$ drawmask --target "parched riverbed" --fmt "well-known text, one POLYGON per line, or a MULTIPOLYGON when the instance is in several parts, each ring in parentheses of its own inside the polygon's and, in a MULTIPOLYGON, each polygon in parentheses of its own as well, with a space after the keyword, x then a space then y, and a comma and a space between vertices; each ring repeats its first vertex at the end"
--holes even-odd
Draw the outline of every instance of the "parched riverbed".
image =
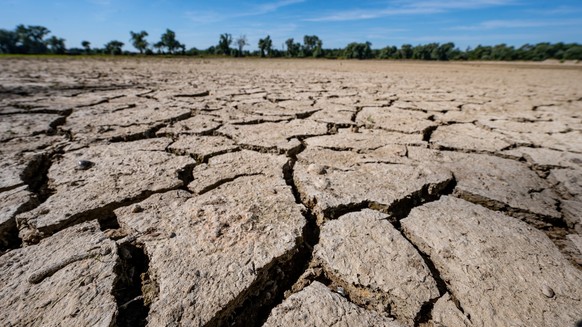
POLYGON ((148 58, 77 58, 29 59, 1 58, 0 67, 0 326, 561 326, 575 326, 582 318, 582 72, 581 64, 550 64, 432 63, 377 61, 168 59, 148 58))

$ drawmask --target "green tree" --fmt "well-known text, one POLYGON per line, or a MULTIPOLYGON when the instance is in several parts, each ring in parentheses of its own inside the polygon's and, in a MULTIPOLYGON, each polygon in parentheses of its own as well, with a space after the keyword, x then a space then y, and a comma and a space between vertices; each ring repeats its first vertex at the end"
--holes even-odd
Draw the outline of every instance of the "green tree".
POLYGON ((105 44, 105 52, 112 55, 117 55, 122 54, 122 48, 124 45, 124 43, 116 40, 113 40, 105 44))
POLYGON ((91 43, 88 41, 85 40, 81 42, 81 44, 84 49, 86 54, 90 54, 91 52, 91 43))
POLYGON ((65 41, 63 38, 59 38, 55 36, 51 36, 46 42, 49 48, 51 53, 56 54, 63 54, 66 52, 65 41))
POLYGON ((0 53, 15 53, 19 50, 17 45, 18 41, 18 35, 13 31, 6 30, 4 29, 0 29, 0 53))
POLYGON ((563 59, 568 60, 582 60, 582 46, 580 45, 574 44, 576 45, 571 45, 564 53, 563 59))
POLYGON ((348 44, 344 51, 344 57, 348 59, 367 59, 372 58, 371 42, 359 43, 354 42, 349 44, 348 44))
POLYGON ((409 44, 403 44, 400 49, 399 51, 400 55, 399 55, 401 59, 411 59, 413 56, 413 46, 409 44))
POLYGON ((287 54, 285 54, 289 57, 296 57, 299 55, 301 48, 301 44, 299 43, 295 43, 293 38, 290 38, 286 40, 285 43, 287 50, 287 54))
POLYGON ((238 47, 238 54, 239 56, 243 56, 243 49, 248 43, 246 36, 247 35, 241 35, 236 39, 236 43, 238 47))
POLYGON ((394 46, 388 46, 384 48, 379 52, 378 57, 380 59, 394 59, 399 57, 399 53, 397 48, 394 46))
POLYGON ((148 48, 149 44, 145 38, 149 35, 146 31, 142 31, 137 33, 132 31, 130 31, 131 38, 132 44, 140 53, 141 54, 143 54, 146 49, 148 48))
POLYGON ((317 35, 305 35, 302 50, 301 48, 303 57, 320 56, 322 53, 322 42, 317 35))
POLYGON ((263 57, 266 55, 270 57, 271 56, 272 48, 272 41, 269 35, 267 37, 263 39, 259 39, 258 44, 258 45, 260 52, 260 56, 263 57))
POLYGON ((431 55, 431 59, 436 60, 447 61, 451 59, 452 58, 452 54, 455 48, 455 44, 451 42, 447 43, 441 45, 435 44, 431 51, 432 51, 431 55))
POLYGON ((219 38, 219 42, 216 48, 218 54, 230 55, 231 51, 232 38, 231 34, 225 33, 221 34, 219 38))
POLYGON ((157 48, 160 49, 166 48, 168 53, 173 54, 175 54, 177 50, 181 49, 183 53, 185 50, 185 46, 178 41, 177 41, 175 32, 169 29, 168 28, 164 34, 162 34, 160 42, 156 43, 154 46, 158 45, 157 46, 157 48))
POLYGON ((25 26, 21 24, 16 27, 15 32, 18 39, 17 44, 20 53, 41 54, 47 52, 47 47, 44 38, 51 32, 46 27, 40 26, 25 26))

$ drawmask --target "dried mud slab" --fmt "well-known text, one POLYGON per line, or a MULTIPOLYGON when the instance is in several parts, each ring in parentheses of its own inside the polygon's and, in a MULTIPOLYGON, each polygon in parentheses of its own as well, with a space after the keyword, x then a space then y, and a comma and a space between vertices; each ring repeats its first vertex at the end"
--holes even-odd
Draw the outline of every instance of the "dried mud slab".
POLYGON ((519 147, 514 149, 503 151, 503 154, 511 157, 524 158, 530 163, 534 165, 538 168, 545 169, 554 167, 558 167, 578 169, 582 169, 582 154, 539 148, 523 147, 519 147))
POLYGON ((118 260, 116 244, 104 236, 97 223, 86 223, 58 233, 42 241, 37 245, 13 250, 0 257, 0 321, 7 326, 114 326, 117 313, 117 304, 112 294, 116 279, 115 268, 118 260))
MULTIPOLYGON (((253 310, 270 301, 289 270, 288 264, 298 252, 305 223, 301 206, 296 204, 290 188, 282 178, 266 176, 244 176, 184 202, 172 194, 155 196, 139 204, 139 211, 131 208, 116 210, 121 225, 140 231, 151 229, 157 237, 145 235, 137 239, 142 243, 149 258, 149 273, 159 286, 159 294, 151 305, 147 324, 153 326, 181 324, 191 326, 198 326, 230 323, 231 315, 242 310, 253 310), (256 299, 252 294, 260 294, 256 299)), ((258 313, 249 311, 247 319, 258 313)))
POLYGON ((220 135, 225 135, 234 140, 239 144, 244 145, 249 148, 265 152, 284 153, 296 152, 301 146, 301 142, 297 139, 310 136, 323 135, 327 134, 327 128, 326 124, 310 121, 294 120, 289 122, 256 124, 250 125, 233 125, 229 124, 222 127, 217 131, 220 135))
POLYGON ((573 326, 582 316, 582 273, 570 264, 543 232, 537 230, 518 220, 453 197, 443 197, 438 201, 413 209, 408 217, 401 221, 403 232, 422 251, 428 255, 471 322, 477 326, 573 326))
POLYGON ((561 214, 557 210, 559 196, 551 189, 551 185, 522 163, 516 161, 483 154, 469 154, 446 151, 436 151, 413 147, 408 147, 408 156, 413 160, 437 162, 451 170, 456 178, 457 184, 455 190, 455 194, 469 201, 480 204, 491 209, 513 211, 517 214, 522 213, 530 213, 543 220, 556 221, 561 218, 561 214))
POLYGON ((126 98, 121 102, 115 101, 97 105, 88 108, 76 109, 67 118, 67 122, 62 128, 70 132, 78 139, 98 140, 109 139, 125 139, 130 140, 140 134, 145 134, 148 130, 165 123, 177 120, 181 120, 189 117, 191 113, 190 109, 180 107, 176 105, 164 105, 152 100, 137 98, 126 98))
POLYGON ((492 152, 501 151, 513 145, 509 142, 501 135, 476 126, 472 124, 454 124, 452 125, 438 127, 432 134, 431 138, 431 142, 444 149, 472 151, 477 152, 492 152))
POLYGON ((316 326, 320 327, 331 326, 378 326, 395 327, 402 326, 398 322, 378 314, 372 311, 367 311, 349 302, 339 294, 333 293, 326 287, 322 284, 318 282, 313 282, 312 284, 301 291, 292 295, 281 304, 274 309, 264 326, 316 326))
POLYGON ((8 247, 15 242, 19 242, 16 240, 18 233, 15 218, 17 214, 33 209, 38 203, 36 195, 28 191, 26 186, 22 186, 5 192, 0 192, 0 203, 2 203, 0 210, 0 250, 8 247))
POLYGON ((390 131, 394 131, 404 133, 422 133, 430 129, 434 129, 437 125, 428 119, 431 115, 418 111, 400 110, 402 109, 375 107, 364 107, 358 114, 356 121, 358 124, 372 128, 381 128, 390 131))
POLYGON ((429 165, 418 165, 413 162, 399 163, 372 162, 368 163, 359 161, 365 160, 365 155, 352 154, 347 162, 340 162, 334 163, 337 159, 332 152, 332 158, 326 158, 331 154, 327 151, 316 150, 301 153, 295 166, 294 180, 303 201, 313 208, 319 221, 330 218, 337 217, 338 213, 350 208, 357 208, 372 207, 389 212, 399 211, 398 203, 415 198, 435 196, 445 189, 454 180, 450 170, 429 165), (351 166, 346 166, 351 162, 351 166))
POLYGON ((193 157, 198 162, 207 162, 209 158, 226 153, 236 151, 240 148, 233 141, 225 137, 219 136, 207 136, 181 135, 177 141, 171 144, 168 148, 169 151, 182 155, 187 154, 193 157))
POLYGON ((388 216, 372 210, 366 209, 359 212, 347 214, 326 223, 321 230, 319 243, 315 248, 314 257, 323 267, 328 278, 343 286, 352 301, 396 317, 411 326, 424 304, 439 297, 437 285, 423 259, 410 243, 387 221, 388 216))
POLYGON ((470 327, 474 325, 471 322, 457 307, 450 295, 447 293, 437 300, 432 309, 431 314, 430 326, 441 327, 455 326, 462 327, 470 327))
POLYGON ((64 122, 64 117, 59 115, 49 114, 36 114, 32 115, 26 114, 15 114, 11 115, 2 115, 0 121, 0 143, 14 138, 32 136, 45 133, 54 130, 54 128, 64 122))
POLYGON ((378 149, 390 144, 413 145, 422 145, 427 143, 422 141, 422 135, 407 134, 396 132, 391 132, 382 130, 366 129, 360 129, 356 132, 342 127, 337 134, 320 136, 308 138, 304 141, 307 146, 342 151, 366 152, 378 149))
POLYGON ((351 126, 356 124, 352 120, 352 118, 357 111, 356 107, 352 106, 337 104, 327 100, 318 100, 314 107, 316 109, 321 109, 309 117, 310 119, 315 121, 337 125, 342 126, 351 126))
POLYGON ((195 116, 172 124, 159 130, 156 135, 160 136, 173 135, 194 135, 207 134, 211 132, 221 126, 221 123, 215 121, 216 117, 208 115, 195 115, 195 116))
POLYGON ((288 158, 279 155, 258 153, 253 151, 243 150, 244 151, 223 154, 209 159, 207 164, 203 164, 196 166, 193 170, 193 180, 187 187, 196 194, 201 194, 209 191, 221 185, 246 176, 257 176, 259 175, 271 177, 284 178, 283 172, 285 167, 288 163, 288 158))
POLYGON ((107 145, 97 145, 66 153, 56 162, 52 164, 48 173, 48 187, 55 193, 38 207, 18 217, 19 228, 22 228, 21 236, 27 243, 44 234, 50 234, 64 227, 80 221, 92 219, 105 219, 109 211, 128 202, 138 200, 150 194, 180 187, 183 183, 178 174, 188 166, 194 164, 194 160, 187 157, 180 157, 164 152, 165 148, 172 142, 168 139, 157 139, 123 143, 115 143, 107 145))
POLYGON ((26 160, 19 159, 7 157, 11 154, 6 152, 6 157, 0 160, 0 170, 3 172, 0 176, 0 191, 9 190, 20 186, 24 184, 24 182, 21 177, 27 168, 28 164, 26 160))

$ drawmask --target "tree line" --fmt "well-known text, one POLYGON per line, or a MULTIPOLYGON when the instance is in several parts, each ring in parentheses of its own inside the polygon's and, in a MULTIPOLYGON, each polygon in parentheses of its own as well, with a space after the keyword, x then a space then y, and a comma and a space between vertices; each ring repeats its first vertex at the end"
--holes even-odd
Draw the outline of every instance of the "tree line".
MULTIPOLYGON (((287 39, 278 50, 273 45, 273 41, 269 35, 259 40, 255 51, 244 50, 246 46, 250 45, 245 35, 235 38, 229 33, 220 34, 217 44, 206 49, 191 48, 187 50, 185 45, 177 40, 175 32, 167 28, 158 42, 150 43, 146 38, 150 35, 145 31, 135 32, 130 30, 129 41, 141 55, 169 55, 212 56, 217 55, 239 57, 247 56, 268 57, 351 59, 402 59, 447 61, 452 60, 483 60, 506 61, 520 60, 529 61, 541 61, 549 59, 566 60, 582 60, 582 45, 575 43, 550 43, 526 44, 520 47, 509 46, 505 44, 490 46, 480 45, 474 48, 460 49, 453 43, 431 43, 418 45, 404 44, 399 47, 389 46, 379 49, 373 49, 370 42, 351 42, 344 48, 324 48, 322 39, 315 35, 305 35, 301 43, 292 38, 287 39)), ((89 41, 81 41, 81 48, 66 48, 64 39, 51 34, 50 30, 43 26, 19 25, 13 30, 0 29, 0 53, 7 54, 69 54, 74 55, 89 54, 129 55, 134 53, 123 50, 124 42, 114 39, 100 47, 92 47, 89 41)))

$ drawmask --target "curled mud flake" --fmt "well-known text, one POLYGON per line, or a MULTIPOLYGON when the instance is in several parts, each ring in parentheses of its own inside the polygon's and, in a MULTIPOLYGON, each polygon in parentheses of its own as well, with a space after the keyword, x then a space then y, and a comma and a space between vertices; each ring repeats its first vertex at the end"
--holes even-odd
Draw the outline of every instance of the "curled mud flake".
POLYGON ((555 295, 555 291, 554 293, 553 289, 546 285, 543 285, 541 290, 544 295, 549 298, 553 298, 555 295))
POLYGON ((86 160, 79 160, 77 163, 76 169, 79 170, 86 170, 94 166, 94 163, 90 161, 86 160))

